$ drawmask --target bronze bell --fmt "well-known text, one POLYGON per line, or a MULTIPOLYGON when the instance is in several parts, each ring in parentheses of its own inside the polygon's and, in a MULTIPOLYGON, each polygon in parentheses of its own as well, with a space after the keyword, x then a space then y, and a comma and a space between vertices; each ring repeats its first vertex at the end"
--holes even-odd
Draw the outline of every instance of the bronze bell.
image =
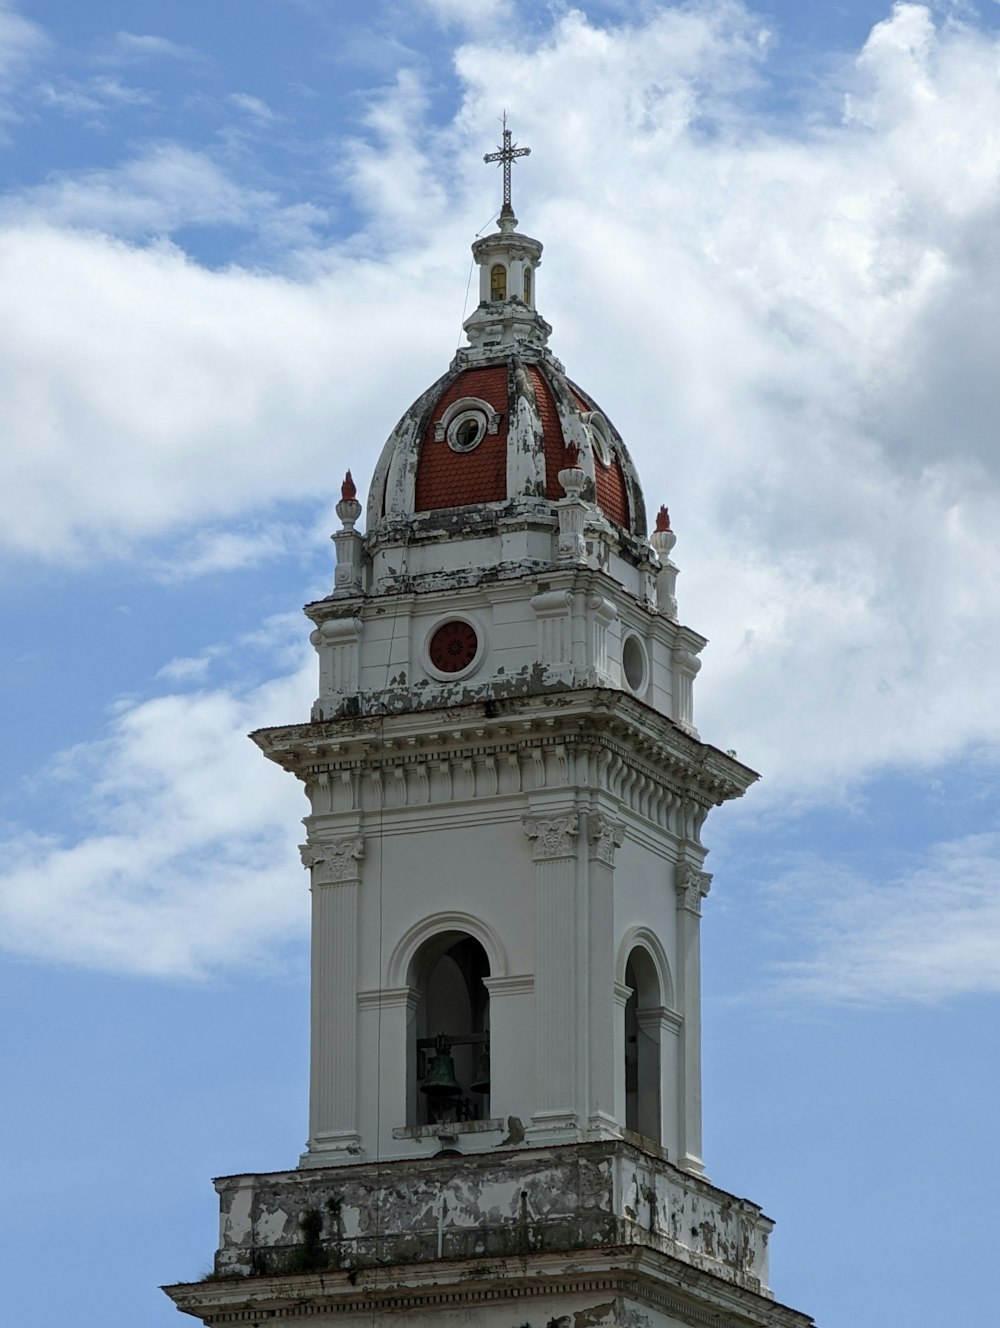
POLYGON ((490 1091, 490 1061, 489 1046, 487 1042, 483 1047, 480 1055, 475 1076, 470 1088, 471 1093, 486 1094, 490 1091))
POLYGON ((461 1095, 462 1089, 455 1076, 454 1059, 447 1050, 437 1050, 430 1062, 421 1089, 428 1097, 436 1099, 457 1097, 461 1095))

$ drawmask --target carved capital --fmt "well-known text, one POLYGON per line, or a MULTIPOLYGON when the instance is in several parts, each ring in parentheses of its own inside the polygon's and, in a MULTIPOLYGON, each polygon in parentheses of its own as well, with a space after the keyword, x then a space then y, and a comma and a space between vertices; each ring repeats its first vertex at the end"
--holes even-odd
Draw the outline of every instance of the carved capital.
POLYGON ((672 658, 679 671, 693 679, 701 668, 701 661, 694 652, 683 645, 677 645, 672 652, 672 658))
POLYGON ((613 867, 616 848, 620 847, 623 841, 624 827, 621 822, 615 821, 602 814, 597 814, 590 817, 588 825, 588 834, 590 845, 591 857, 613 867))
POLYGON ((364 856, 364 842, 361 836, 343 838, 328 843, 300 844, 300 853, 303 866, 311 870, 313 886, 354 882, 360 881, 360 863, 364 856))
POLYGON ((523 825, 526 835, 534 841, 534 862, 574 856, 575 851, 573 842, 578 833, 578 819, 575 812, 551 818, 524 818, 523 825))
POLYGON ((677 863, 675 879, 678 907, 700 916, 701 910, 701 899, 709 893, 712 878, 710 874, 699 869, 689 862, 677 863))

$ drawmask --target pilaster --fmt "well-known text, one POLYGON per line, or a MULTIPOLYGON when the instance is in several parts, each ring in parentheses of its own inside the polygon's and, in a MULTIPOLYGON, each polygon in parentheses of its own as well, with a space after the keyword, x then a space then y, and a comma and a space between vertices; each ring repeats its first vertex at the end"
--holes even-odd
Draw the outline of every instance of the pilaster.
POLYGON ((393 1130, 416 1119, 416 1096, 418 1089, 415 1067, 412 1061, 413 1041, 409 1028, 416 1016, 421 993, 408 986, 358 992, 356 997, 360 1037, 356 1064, 361 1100, 369 1106, 361 1125, 365 1155, 379 1157, 391 1155, 393 1148, 393 1130))
POLYGON ((575 809, 543 812, 523 819, 524 830, 533 845, 535 899, 536 1103, 528 1136, 532 1141, 562 1142, 577 1138, 577 920, 576 895, 578 816, 575 809))
POLYGON ((311 975, 311 1050, 310 1137, 304 1165, 332 1164, 358 1154, 361 1145, 357 1117, 357 1084, 353 1073, 357 1047, 357 1020, 358 892, 365 846, 360 832, 300 846, 303 865, 310 870, 312 908, 311 975))
POLYGON ((489 1103, 490 1115, 504 1120, 513 1131, 523 1129, 527 1123, 521 1119, 525 1104, 536 1100, 536 1066, 529 1047, 525 1045, 524 1030, 535 1026, 535 979, 531 973, 484 978, 490 1001, 490 1065, 491 1083, 489 1103))
POLYGON ((710 890, 711 876, 690 861, 682 860, 675 866, 675 880, 677 915, 677 1002, 683 1017, 677 1078, 679 1128, 678 1133, 678 1165, 694 1174, 704 1174, 702 1152, 701 1061, 701 1000, 700 943, 701 900, 710 890))
POLYGON ((624 1045, 621 1049, 621 1059, 608 1057, 608 1049, 616 1044, 617 1024, 615 994, 612 987, 615 959, 614 911, 614 871, 616 850, 623 843, 624 825, 603 812, 594 811, 587 816, 587 906, 588 948, 586 968, 586 1006, 588 1027, 584 1030, 587 1050, 587 1089, 588 1133, 591 1138, 611 1137, 620 1134, 620 1122, 625 1116, 617 1114, 616 1085, 621 1076, 619 1066, 624 1064, 624 1045))

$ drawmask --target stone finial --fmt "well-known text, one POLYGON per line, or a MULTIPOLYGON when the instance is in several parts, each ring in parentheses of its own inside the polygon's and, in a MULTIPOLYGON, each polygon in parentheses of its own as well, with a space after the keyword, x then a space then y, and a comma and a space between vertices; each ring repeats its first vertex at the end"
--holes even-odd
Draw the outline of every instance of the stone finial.
POLYGON ((650 540, 651 546, 661 561, 661 565, 656 580, 656 597, 658 609, 668 618, 676 622, 677 616, 676 584, 677 568, 669 557, 676 543, 677 537, 671 527, 668 508, 663 504, 656 515, 655 528, 650 540))
POLYGON ((579 445, 572 441, 565 445, 563 469, 580 469, 580 450, 579 445))
MULTIPOLYGON (((343 524, 343 530, 353 533, 355 525, 361 514, 362 509, 361 505, 357 500, 357 489, 349 469, 341 486, 341 499, 336 505, 336 511, 343 524)), ((340 557, 340 550, 338 544, 338 560, 340 557)))

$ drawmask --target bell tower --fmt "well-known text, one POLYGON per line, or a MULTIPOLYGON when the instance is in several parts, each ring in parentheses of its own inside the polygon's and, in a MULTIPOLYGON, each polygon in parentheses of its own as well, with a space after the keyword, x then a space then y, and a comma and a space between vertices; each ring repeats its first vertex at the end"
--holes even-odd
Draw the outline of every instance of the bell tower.
POLYGON ((474 243, 481 302, 464 324, 469 343, 399 421, 383 449, 369 487, 365 531, 351 473, 342 483, 333 592, 306 607, 320 670, 310 721, 252 734, 261 752, 301 781, 309 804, 302 854, 313 897, 309 1141, 296 1170, 218 1180, 223 1219, 213 1278, 167 1289, 179 1308, 210 1324, 273 1318, 360 1324, 390 1311, 402 1322, 474 1324, 811 1324, 773 1300, 766 1280, 769 1221, 755 1204, 720 1191, 705 1178, 701 1138, 700 921, 709 882, 701 833, 709 809, 744 793, 755 773, 698 737, 691 693, 705 639, 678 620, 670 517, 661 507, 650 538, 639 480, 619 431, 547 348, 551 329, 534 307, 542 244, 518 231, 510 200, 510 165, 523 154, 504 123, 503 146, 487 156, 505 169, 499 231, 474 243))

